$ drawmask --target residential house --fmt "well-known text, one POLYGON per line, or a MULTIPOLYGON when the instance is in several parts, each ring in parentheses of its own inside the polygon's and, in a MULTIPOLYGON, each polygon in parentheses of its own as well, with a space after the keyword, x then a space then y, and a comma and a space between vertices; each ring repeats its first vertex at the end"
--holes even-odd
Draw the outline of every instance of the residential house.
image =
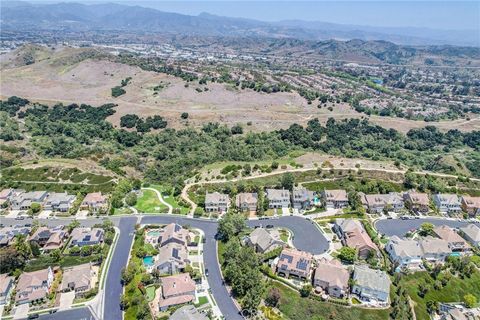
POLYGON ((384 271, 372 269, 364 265, 360 265, 355 267, 353 277, 353 282, 352 293, 353 293, 359 296, 361 300, 368 301, 376 301, 384 303, 388 302, 391 282, 389 277, 384 271))
POLYGON ((10 208, 13 210, 27 210, 31 208, 32 203, 39 203, 41 206, 49 194, 45 191, 22 192, 20 189, 18 192, 14 192, 10 199, 10 208))
POLYGON ((480 215, 480 197, 462 196, 461 199, 461 207, 470 217, 474 217, 478 215, 480 215))
POLYGON ((460 203, 459 198, 456 194, 437 194, 433 195, 433 201, 435 205, 441 213, 448 214, 457 213, 461 211, 461 207, 460 203))
POLYGON ((255 228, 249 236, 245 237, 244 242, 245 244, 250 246, 254 248, 256 252, 262 253, 262 254, 273 250, 278 248, 282 248, 286 245, 280 238, 278 231, 269 231, 263 228, 255 228))
POLYGON ((292 193, 292 198, 293 208, 301 210, 307 210, 311 209, 314 204, 315 197, 315 193, 312 191, 308 190, 305 188, 300 187, 298 188, 294 188, 293 192, 292 193))
POLYGON ((188 258, 188 254, 186 246, 174 242, 170 242, 159 248, 159 253, 156 257, 154 264, 154 268, 158 269, 161 274, 167 274, 171 275, 176 273, 183 272, 186 266, 190 261, 188 258))
POLYGON ((413 191, 409 191, 405 193, 404 194, 404 198, 405 206, 410 210, 415 213, 426 213, 430 210, 429 209, 430 202, 428 194, 424 193, 420 193, 413 191))
POLYGON ((101 244, 104 239, 104 230, 100 228, 78 227, 73 229, 71 233, 71 240, 70 245, 73 246, 77 245, 77 246, 81 247, 81 246, 101 244))
POLYGON ((174 275, 161 278, 161 295, 159 299, 159 307, 160 311, 164 311, 170 307, 173 306, 190 302, 195 299, 196 290, 196 286, 194 281, 193 281, 188 273, 181 273, 183 274, 174 275))
POLYGON ((402 269, 420 269, 422 265, 423 252, 418 241, 410 239, 401 239, 396 236, 392 236, 388 242, 385 247, 386 252, 389 254, 390 258, 393 262, 399 264, 396 271, 400 271, 402 269))
POLYGON ((478 248, 480 248, 480 227, 474 224, 470 224, 460 229, 460 234, 474 246, 478 248))
POLYGON ((67 268, 63 269, 63 276, 60 291, 63 292, 75 291, 75 297, 81 297, 88 291, 95 287, 95 273, 90 262, 85 264, 67 268))
POLYGON ((66 193, 50 193, 45 201, 42 207, 46 210, 62 212, 67 212, 72 208, 73 204, 76 199, 76 195, 69 195, 66 193))
POLYGON ((88 193, 83 200, 80 206, 80 210, 88 210, 94 213, 104 212, 107 210, 108 206, 108 200, 106 195, 102 195, 102 193, 100 192, 95 192, 93 193, 88 193))
POLYGON ((49 291, 54 280, 54 275, 52 270, 49 266, 49 268, 32 272, 25 272, 20 275, 16 288, 16 301, 15 299, 17 305, 21 304, 30 303, 35 301, 39 301, 45 299, 49 291))
POLYGON ((339 209, 348 207, 349 204, 348 197, 346 190, 342 190, 340 189, 338 190, 323 190, 321 194, 322 202, 326 209, 339 209))
POLYGON ((4 207, 4 203, 5 205, 10 199, 10 198, 14 193, 14 189, 8 188, 10 189, 4 189, 0 191, 0 208, 4 207))
POLYGON ((8 276, 8 274, 0 274, 0 305, 8 304, 7 303, 8 301, 11 293, 14 286, 15 277, 11 276, 8 276))
POLYGON ((240 211, 255 212, 256 212, 257 208, 258 200, 258 194, 256 193, 239 193, 236 197, 236 206, 240 211))
POLYGON ((325 259, 321 259, 319 262, 317 267, 314 272, 313 281, 313 286, 322 288, 323 290, 331 296, 339 298, 342 298, 348 294, 348 284, 350 276, 349 272, 342 265, 338 260, 333 260, 329 261, 325 259))
POLYGON ((266 195, 269 203, 268 205, 270 209, 274 209, 287 208, 290 206, 290 192, 289 190, 281 189, 266 189, 266 195))
POLYGON ((66 237, 67 233, 62 225, 60 225, 53 228, 44 227, 44 226, 38 228, 27 240, 31 242, 34 242, 40 246, 45 251, 53 250, 59 248, 63 245, 63 241, 66 237))
POLYGON ((190 231, 186 229, 175 223, 171 223, 166 226, 162 229, 161 229, 158 242, 159 246, 163 246, 169 243, 177 243, 182 245, 187 246, 191 241, 190 231))
POLYGON ((178 309, 171 315, 170 314, 169 320, 208 320, 209 318, 204 314, 198 311, 196 307, 192 305, 185 305, 178 309))
POLYGON ((0 247, 4 247, 13 244, 15 240, 15 236, 19 235, 23 235, 28 236, 31 230, 31 228, 18 225, 11 227, 4 227, 0 229, 0 247))
POLYGON ((336 219, 334 229, 337 234, 341 240, 343 245, 357 249, 358 257, 363 259, 367 259, 372 251, 377 256, 379 251, 377 246, 373 242, 364 228, 360 221, 352 219, 336 219))
POLYGON ((471 247, 465 239, 464 239, 451 228, 447 226, 443 225, 435 227, 433 231, 434 231, 435 235, 444 240, 447 241, 448 245, 452 252, 466 252, 471 250, 471 247))
POLYGON ((444 262, 445 260, 452 252, 449 246, 448 242, 442 239, 434 238, 429 236, 423 239, 419 240, 419 244, 422 249, 423 254, 423 258, 429 262, 438 263, 444 262))
POLYGON ((313 257, 310 253, 291 248, 284 248, 281 253, 276 266, 276 270, 277 274, 282 275, 288 278, 288 277, 293 276, 305 280, 309 279, 312 270, 313 257))
POLYGON ((390 192, 389 194, 369 194, 364 196, 365 202, 367 208, 370 213, 381 213, 385 210, 396 212, 398 212, 404 208, 404 203, 402 195, 398 193, 394 192, 390 192))
POLYGON ((208 212, 216 212, 223 213, 227 212, 230 206, 230 200, 228 195, 226 194, 222 194, 218 192, 210 193, 207 192, 205 198, 205 211, 208 212))

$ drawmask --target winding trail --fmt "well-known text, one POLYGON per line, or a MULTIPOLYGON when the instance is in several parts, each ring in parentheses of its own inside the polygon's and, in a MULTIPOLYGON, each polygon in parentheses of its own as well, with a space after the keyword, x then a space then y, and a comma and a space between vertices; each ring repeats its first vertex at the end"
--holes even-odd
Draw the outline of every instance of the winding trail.
POLYGON ((168 214, 172 214, 173 212, 173 206, 166 202, 163 198, 161 194, 161 192, 154 188, 147 187, 143 188, 143 187, 140 189, 145 190, 149 190, 155 192, 159 200, 163 205, 167 206, 168 210, 168 214))

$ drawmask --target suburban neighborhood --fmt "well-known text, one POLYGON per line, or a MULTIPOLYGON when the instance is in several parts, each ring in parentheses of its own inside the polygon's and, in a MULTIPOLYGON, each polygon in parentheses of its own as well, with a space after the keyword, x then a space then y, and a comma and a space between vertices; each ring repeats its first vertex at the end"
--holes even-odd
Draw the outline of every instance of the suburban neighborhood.
MULTIPOLYGON (((290 190, 270 188, 234 194, 218 191, 205 193, 204 211, 223 220, 233 216, 244 217, 254 226, 239 239, 240 246, 251 249, 265 264, 265 275, 306 296, 318 297, 321 301, 348 306, 382 310, 395 302, 390 299, 395 275, 429 271, 433 268, 451 268, 452 259, 476 257, 480 244, 480 225, 478 221, 478 197, 422 193, 412 190, 402 193, 368 194, 337 189, 315 191, 299 186, 290 190), (325 242, 325 249, 310 251, 305 247, 296 248, 296 237, 312 237, 292 232, 291 226, 277 227, 275 223, 288 216, 315 224, 325 242), (376 219, 379 223, 393 221, 415 222, 418 227, 400 235, 381 235, 381 230, 374 231, 376 219), (351 213, 353 197, 357 199, 357 210, 363 211, 368 219, 358 218, 351 213), (440 224, 442 220, 468 222, 458 227, 440 224), (431 218, 437 219, 435 225, 431 225, 431 218)), ((105 248, 112 244, 114 230, 100 221, 95 225, 82 226, 82 221, 90 221, 87 215, 108 217, 110 202, 108 195, 97 192, 80 195, 42 191, 28 192, 16 189, 1 190, 3 215, 14 223, 0 227, 0 246, 4 248, 17 247, 22 240, 32 251, 32 267, 26 264, 25 271, 1 274, 1 300, 4 314, 10 314, 14 319, 43 310, 67 310, 82 301, 96 301, 104 270, 105 257, 110 254, 105 248), (62 214, 68 213, 74 220, 53 226, 40 223, 23 223, 31 217, 41 217, 43 211, 49 212, 44 221, 54 221, 65 218, 62 214), (39 255, 47 256, 51 264, 37 263, 39 255), (78 262, 62 265, 62 261, 78 257, 78 262), (87 212, 79 221, 75 210, 87 212)), ((138 287, 145 297, 145 309, 152 318, 192 316, 203 319, 216 319, 223 314, 216 301, 217 296, 209 283, 212 266, 204 261, 205 246, 209 245, 204 232, 187 224, 167 223, 137 225, 129 262, 122 272, 122 283, 127 290, 120 300, 127 315, 133 310, 139 315, 139 306, 131 305, 137 293, 127 296, 128 288, 138 287)), ((461 304, 460 309, 441 305, 446 311, 437 310, 445 320, 457 312, 468 316, 472 311, 461 304)))

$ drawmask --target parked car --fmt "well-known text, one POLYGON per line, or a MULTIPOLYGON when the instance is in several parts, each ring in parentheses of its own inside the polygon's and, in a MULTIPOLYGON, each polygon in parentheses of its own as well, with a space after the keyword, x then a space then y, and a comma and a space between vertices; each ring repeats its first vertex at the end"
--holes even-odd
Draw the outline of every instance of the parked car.
POLYGON ((209 270, 207 269, 205 269, 205 276, 208 277, 209 275, 209 270))

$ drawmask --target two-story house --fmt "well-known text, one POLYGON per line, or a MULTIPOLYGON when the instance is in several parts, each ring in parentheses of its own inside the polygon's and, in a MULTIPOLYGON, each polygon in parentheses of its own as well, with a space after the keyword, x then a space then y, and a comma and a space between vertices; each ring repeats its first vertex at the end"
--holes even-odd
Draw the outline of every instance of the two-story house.
POLYGON ((347 191, 345 190, 337 189, 339 190, 323 190, 321 194, 321 197, 323 205, 328 209, 340 209, 348 207, 349 204, 347 191))
POLYGON ((95 192, 93 193, 88 193, 83 200, 80 206, 80 210, 88 210, 94 213, 104 212, 107 210, 108 206, 108 200, 106 195, 102 195, 102 193, 100 192, 95 192))
POLYGON ((389 277, 384 271, 372 269, 364 265, 359 265, 354 268, 352 293, 357 295, 361 300, 366 301, 376 301, 382 303, 387 303, 389 299, 390 288, 391 282, 389 277))
POLYGON ((467 252, 471 251, 471 247, 465 239, 464 239, 451 228, 447 226, 443 225, 441 226, 436 226, 433 230, 434 234, 441 239, 447 241, 448 245, 452 252, 467 252))
POLYGON ((387 194, 371 194, 365 195, 365 201, 367 208, 370 213, 380 213, 386 210, 396 212, 398 212, 404 208, 404 203, 403 198, 401 194, 394 192, 387 194))
POLYGON ((457 213, 461 212, 461 206, 459 198, 456 194, 437 194, 433 195, 433 201, 435 205, 438 209, 440 213, 447 214, 457 213))
POLYGON ((281 253, 276 266, 276 273, 283 276, 287 277, 295 277, 304 280, 310 279, 312 269, 313 257, 310 253, 291 248, 284 248, 281 253))
POLYGON ((239 193, 236 197, 236 206, 240 211, 245 212, 256 212, 258 203, 258 194, 256 193, 239 193))
POLYGON ((393 262, 398 264, 396 271, 399 271, 403 269, 407 269, 414 270, 421 269, 422 265, 423 251, 418 241, 410 239, 401 239, 396 236, 392 236, 388 242, 385 247, 386 252, 389 254, 390 258, 393 262))
POLYGON ((35 203, 42 205, 49 194, 45 191, 41 191, 25 192, 19 191, 14 193, 14 194, 10 199, 10 208, 13 210, 26 210, 30 209, 31 205, 35 203))
POLYGON ((285 189, 266 189, 266 194, 268 202, 268 205, 270 209, 277 209, 286 208, 290 207, 290 191, 285 189))
POLYGON ((308 210, 312 208, 314 204, 315 197, 315 193, 312 191, 308 190, 305 188, 300 187, 298 188, 294 188, 292 194, 292 198, 293 208, 301 210, 308 210))
POLYGON ((348 283, 350 278, 350 274, 348 270, 343 267, 341 263, 337 260, 333 260, 329 261, 323 258, 319 261, 317 266, 314 272, 313 281, 313 285, 315 288, 320 287, 323 291, 327 293, 331 296, 338 298, 342 298, 348 295, 348 283))
POLYGON ((205 211, 208 212, 216 212, 223 213, 227 212, 230 206, 230 200, 228 195, 226 194, 222 194, 218 192, 210 193, 207 192, 205 198, 205 211))
POLYGON ((419 193, 411 190, 405 193, 404 194, 404 198, 405 206, 411 211, 415 213, 427 213, 429 210, 430 200, 428 194, 424 193, 419 193))
POLYGON ((480 216, 480 197, 465 196, 461 196, 461 207, 465 213, 466 212, 471 217, 480 216))
POLYGON ((188 273, 179 274, 165 277, 161 277, 161 295, 159 299, 159 307, 160 311, 163 311, 169 308, 169 307, 187 303, 192 301, 195 299, 196 291, 196 286, 194 281, 193 281, 188 273))
POLYGON ((90 245, 94 245, 103 243, 104 237, 104 230, 100 228, 78 227, 73 229, 71 233, 71 239, 70 246, 78 246, 80 247, 90 245))
POLYGON ((20 275, 16 288, 16 294, 15 301, 17 305, 34 302, 36 301, 40 301, 46 298, 49 291, 54 280, 54 275, 52 270, 49 266, 49 268, 32 272, 25 272, 20 275))
POLYGON ((76 195, 70 195, 66 193, 56 193, 54 192, 49 194, 45 201, 42 207, 46 210, 62 212, 68 212, 73 205, 76 199, 76 195))

